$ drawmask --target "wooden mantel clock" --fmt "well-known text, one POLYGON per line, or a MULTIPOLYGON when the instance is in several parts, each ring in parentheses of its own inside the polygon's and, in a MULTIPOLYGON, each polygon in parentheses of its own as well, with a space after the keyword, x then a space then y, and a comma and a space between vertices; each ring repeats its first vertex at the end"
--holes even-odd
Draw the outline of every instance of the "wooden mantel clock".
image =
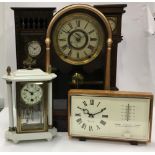
POLYGON ((11 68, 9 66, 7 69, 7 74, 3 76, 3 79, 5 79, 7 84, 8 105, 9 115, 9 129, 6 133, 6 138, 7 140, 11 140, 15 143, 19 143, 17 142, 25 140, 30 140, 45 139, 50 140, 56 135, 57 129, 53 127, 53 123, 52 116, 53 116, 52 109, 52 80, 56 78, 56 74, 52 73, 46 73, 39 69, 33 69, 29 70, 25 69, 20 69, 14 72, 11 72, 11 68), (16 110, 16 116, 14 113, 16 110), (14 110, 14 106, 16 107, 14 110))
MULTIPOLYGON (((87 5, 77 5, 68 6, 57 12, 51 21, 49 25, 47 30, 46 41, 46 51, 50 55, 46 58, 47 66, 51 63, 52 68, 52 72, 55 72, 58 76, 53 86, 56 91, 53 92, 54 100, 54 116, 56 125, 59 131, 67 131, 67 94, 68 90, 72 88, 87 89, 117 89, 115 83, 115 75, 110 76, 107 72, 112 72, 116 73, 116 60, 113 64, 109 61, 116 59, 117 48, 116 48, 114 53, 110 52, 114 46, 117 47, 117 46, 118 42, 112 45, 112 41, 114 29, 116 33, 116 28, 109 24, 113 22, 108 22, 108 18, 100 11, 94 7, 87 5)), ((118 29, 121 25, 119 19, 116 24, 118 29)), ((126 6, 122 6, 121 9, 125 7, 126 6)))

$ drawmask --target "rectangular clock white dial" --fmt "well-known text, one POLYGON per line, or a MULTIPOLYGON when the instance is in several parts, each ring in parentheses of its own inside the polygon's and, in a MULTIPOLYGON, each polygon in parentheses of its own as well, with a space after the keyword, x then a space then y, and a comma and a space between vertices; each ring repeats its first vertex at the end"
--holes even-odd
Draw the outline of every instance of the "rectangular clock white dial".
POLYGON ((150 134, 150 119, 149 115, 150 109, 150 98, 141 98, 119 97, 110 97, 90 95, 72 95, 70 99, 71 104, 70 107, 70 127, 69 131, 71 136, 80 137, 88 137, 114 139, 122 140, 148 141, 150 134))

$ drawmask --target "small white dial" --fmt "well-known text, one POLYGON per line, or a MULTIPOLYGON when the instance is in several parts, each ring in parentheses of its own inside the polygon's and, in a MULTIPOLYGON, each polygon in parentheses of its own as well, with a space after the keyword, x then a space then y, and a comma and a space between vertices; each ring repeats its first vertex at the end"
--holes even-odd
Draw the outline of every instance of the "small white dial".
POLYGON ((28 43, 28 52, 31 57, 35 57, 39 55, 41 52, 41 46, 39 42, 37 41, 30 41, 32 42, 28 43))
POLYGON ((40 85, 33 83, 28 83, 24 85, 21 90, 21 97, 25 103, 25 104, 32 105, 37 104, 41 99, 43 95, 43 91, 41 87, 40 86, 40 85))

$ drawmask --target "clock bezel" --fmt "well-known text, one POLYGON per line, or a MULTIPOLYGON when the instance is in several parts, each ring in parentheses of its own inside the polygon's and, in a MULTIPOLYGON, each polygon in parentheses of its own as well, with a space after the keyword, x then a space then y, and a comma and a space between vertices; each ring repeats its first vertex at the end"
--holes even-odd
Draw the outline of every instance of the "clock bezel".
POLYGON ((138 92, 123 91, 119 91, 101 90, 94 90, 74 89, 70 89, 68 93, 68 136, 71 138, 76 138, 93 139, 108 140, 121 141, 128 142, 133 143, 131 142, 142 143, 146 143, 151 142, 151 138, 152 124, 153 106, 153 95, 152 93, 138 92), (87 136, 83 135, 79 136, 71 134, 70 129, 71 105, 71 97, 78 95, 86 96, 84 95, 93 96, 111 97, 126 98, 131 98, 148 99, 150 100, 149 117, 149 139, 147 140, 128 139, 122 138, 116 138, 110 137, 110 138, 105 136, 105 137, 87 136))
POLYGON ((53 46, 57 55, 59 56, 61 60, 72 65, 83 65, 89 63, 94 60, 94 59, 98 57, 98 56, 102 51, 102 49, 105 45, 105 35, 100 22, 99 22, 97 18, 96 19, 93 15, 89 15, 89 14, 84 12, 80 12, 80 9, 78 9, 73 12, 66 14, 62 20, 62 18, 58 19, 58 20, 54 26, 55 27, 53 31, 53 36, 52 38, 53 42, 53 46), (58 35, 57 35, 59 32, 58 30, 68 21, 74 19, 73 17, 79 17, 80 15, 82 19, 86 19, 83 17, 87 17, 91 20, 88 22, 93 23, 94 27, 96 27, 98 31, 98 33, 100 33, 98 37, 99 37, 99 42, 97 48, 94 50, 92 55, 90 56, 92 57, 87 57, 81 60, 75 60, 68 58, 67 59, 63 53, 62 54, 60 47, 59 49, 58 40, 58 35), (95 19, 95 23, 94 21, 95 19), (56 36, 56 39, 55 37, 56 36))

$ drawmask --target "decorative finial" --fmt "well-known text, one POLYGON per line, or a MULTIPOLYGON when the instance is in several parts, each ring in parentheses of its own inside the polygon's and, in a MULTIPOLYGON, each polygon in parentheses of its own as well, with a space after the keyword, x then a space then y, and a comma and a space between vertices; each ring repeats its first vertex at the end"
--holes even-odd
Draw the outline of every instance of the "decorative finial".
POLYGON ((7 75, 10 76, 11 74, 10 75, 11 71, 11 67, 9 65, 6 70, 7 71, 7 75))

